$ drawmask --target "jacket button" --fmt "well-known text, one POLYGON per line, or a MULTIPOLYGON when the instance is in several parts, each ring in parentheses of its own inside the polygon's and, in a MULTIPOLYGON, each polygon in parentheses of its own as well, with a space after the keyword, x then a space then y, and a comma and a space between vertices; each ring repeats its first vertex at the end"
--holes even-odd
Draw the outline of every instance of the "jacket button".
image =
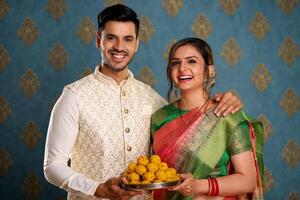
POLYGON ((126 96, 126 91, 122 91, 122 96, 126 96))
POLYGON ((128 112, 128 109, 124 109, 124 113, 127 114, 128 114, 129 110, 128 112))
POLYGON ((130 128, 126 128, 125 131, 127 133, 131 132, 130 131, 130 128))

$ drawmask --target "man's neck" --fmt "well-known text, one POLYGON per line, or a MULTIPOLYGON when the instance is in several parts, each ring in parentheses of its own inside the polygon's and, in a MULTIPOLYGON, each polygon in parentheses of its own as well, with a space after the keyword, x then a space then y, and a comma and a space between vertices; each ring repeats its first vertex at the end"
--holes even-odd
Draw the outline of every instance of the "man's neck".
POLYGON ((122 82, 120 81, 126 80, 128 77, 128 67, 127 67, 120 71, 116 71, 111 69, 110 68, 105 66, 106 65, 101 65, 101 67, 99 69, 102 73, 108 76, 116 81, 118 85, 122 82))

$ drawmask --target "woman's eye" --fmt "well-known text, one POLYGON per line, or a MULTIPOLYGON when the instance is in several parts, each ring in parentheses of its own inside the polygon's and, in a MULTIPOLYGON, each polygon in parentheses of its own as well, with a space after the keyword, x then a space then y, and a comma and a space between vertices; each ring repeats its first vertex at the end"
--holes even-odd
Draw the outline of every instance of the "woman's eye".
POLYGON ((192 64, 196 63, 196 60, 192 59, 187 61, 189 62, 188 63, 192 64))
POLYGON ((179 62, 177 61, 173 61, 171 64, 171 66, 175 66, 179 65, 179 62))

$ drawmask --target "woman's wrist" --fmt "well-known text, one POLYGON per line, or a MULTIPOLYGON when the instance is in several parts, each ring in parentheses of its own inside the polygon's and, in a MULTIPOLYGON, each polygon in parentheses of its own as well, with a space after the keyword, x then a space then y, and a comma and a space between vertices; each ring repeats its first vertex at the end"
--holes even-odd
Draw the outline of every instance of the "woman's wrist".
POLYGON ((95 192, 94 196, 97 196, 95 197, 101 198, 105 197, 104 193, 104 189, 105 185, 106 184, 103 183, 99 184, 95 192))
POLYGON ((194 179, 193 184, 194 190, 194 194, 197 195, 207 195, 209 191, 209 183, 207 179, 194 179))

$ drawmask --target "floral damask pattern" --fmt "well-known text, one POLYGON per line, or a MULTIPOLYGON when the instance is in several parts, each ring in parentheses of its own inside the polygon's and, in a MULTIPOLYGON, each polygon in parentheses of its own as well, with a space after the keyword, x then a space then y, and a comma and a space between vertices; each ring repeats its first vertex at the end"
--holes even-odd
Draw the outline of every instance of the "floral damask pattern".
POLYGON ((68 7, 67 4, 66 0, 49 0, 48 2, 47 9, 51 14, 54 19, 57 20, 64 15, 68 7))
POLYGON ((211 23, 210 23, 208 18, 204 15, 203 14, 199 14, 193 23, 192 27, 192 31, 195 36, 200 38, 202 39, 206 39, 212 31, 213 29, 211 23))
POLYGON ((268 171, 265 167, 264 170, 263 185, 263 189, 264 193, 266 193, 273 188, 275 184, 275 180, 270 171, 268 171))
POLYGON ((289 167, 293 168, 297 168, 296 167, 300 159, 300 147, 296 142, 295 140, 289 140, 287 144, 285 146, 282 152, 282 157, 286 163, 287 163, 289 167))
POLYGON ((10 8, 10 7, 6 0, 0 0, 0 20, 3 19, 8 12, 10 8))
POLYGON ((117 4, 122 3, 123 4, 125 3, 121 0, 105 0, 104 3, 105 1, 104 5, 105 3, 105 7, 117 4))
POLYGON ((27 199, 34 200, 38 199, 43 190, 42 185, 38 177, 34 172, 30 172, 25 179, 21 189, 22 191, 25 195, 27 199))
POLYGON ((283 61, 289 65, 289 67, 295 62, 297 57, 300 56, 300 52, 298 47, 297 45, 291 37, 287 37, 281 44, 279 48, 279 55, 283 61))
POLYGON ((80 76, 80 78, 82 78, 92 73, 93 73, 93 71, 91 67, 86 67, 83 71, 80 76))
POLYGON ((63 69, 65 64, 67 63, 68 59, 68 55, 66 50, 61 43, 57 42, 54 46, 52 50, 50 52, 48 56, 48 61, 52 66, 53 64, 54 69, 58 70, 62 70, 63 69))
POLYGON ((12 162, 11 157, 9 153, 2 147, 0 147, 0 176, 5 176, 8 172, 12 166, 13 164, 13 160, 12 162))
POLYGON ((279 7, 284 13, 289 14, 292 12, 297 5, 298 4, 298 0, 277 0, 277 3, 279 7))
POLYGON ((0 72, 4 70, 6 66, 10 63, 11 59, 8 52, 1 43, 0 46, 0 72))
POLYGON ((165 61, 168 61, 168 57, 170 49, 171 49, 172 45, 176 43, 176 40, 174 39, 173 38, 166 48, 163 54, 163 57, 165 61))
POLYGON ((145 65, 139 73, 137 77, 137 79, 151 86, 152 87, 154 87, 155 82, 156 82, 153 72, 152 72, 150 67, 146 66, 145 65))
POLYGON ((87 44, 91 44, 90 43, 95 40, 94 39, 96 34, 96 27, 92 21, 88 16, 87 16, 83 18, 80 23, 76 30, 76 33, 79 37, 83 43, 87 44))
POLYGON ((33 122, 29 122, 23 129, 21 135, 21 139, 22 143, 26 145, 28 149, 34 149, 36 146, 38 142, 41 138, 41 134, 37 125, 33 122))
POLYGON ((38 38, 39 34, 37 27, 29 17, 28 17, 22 22, 21 26, 18 31, 18 35, 26 45, 32 45, 34 41, 38 38))
POLYGON ((252 74, 252 79, 251 77, 252 82, 253 82, 258 90, 262 92, 267 89, 267 88, 271 82, 272 81, 272 77, 267 67, 263 64, 258 64, 252 74))
POLYGON ((232 67, 234 67, 240 59, 242 56, 242 51, 238 44, 235 40, 236 39, 230 38, 224 45, 221 52, 221 55, 226 62, 228 64, 232 67))
POLYGON ((271 123, 267 117, 263 114, 261 114, 258 119, 263 123, 264 131, 264 143, 271 137, 273 130, 271 123))
POLYGON ((11 108, 9 104, 4 97, 0 96, 0 124, 4 123, 8 117, 11 113, 11 111, 12 113, 11 108))
POLYGON ((183 5, 183 0, 163 0, 162 7, 163 5, 163 7, 169 15, 174 17, 175 16, 176 16, 182 7, 183 5))
POLYGON ((285 200, 299 200, 300 198, 296 192, 290 192, 288 196, 285 200))
POLYGON ((219 0, 219 2, 221 6, 225 12, 226 13, 230 15, 233 15, 236 11, 240 5, 240 0, 219 0))
POLYGON ((40 82, 38 76, 35 74, 31 68, 30 68, 26 70, 26 71, 22 76, 20 80, 20 86, 26 96, 32 97, 36 92, 40 86, 40 82))
POLYGON ((155 31, 155 29, 152 23, 149 18, 145 16, 141 16, 140 19, 140 31, 139 36, 140 40, 146 43, 148 42, 153 35, 155 31))
POLYGON ((264 39, 267 33, 268 32, 269 32, 271 28, 268 20, 261 12, 257 12, 253 20, 252 21, 249 26, 249 30, 256 38, 261 40, 264 39))
POLYGON ((286 112, 287 112, 288 116, 291 117, 300 109, 300 99, 297 95, 294 89, 290 88, 284 93, 280 101, 280 105, 282 109, 286 112))

